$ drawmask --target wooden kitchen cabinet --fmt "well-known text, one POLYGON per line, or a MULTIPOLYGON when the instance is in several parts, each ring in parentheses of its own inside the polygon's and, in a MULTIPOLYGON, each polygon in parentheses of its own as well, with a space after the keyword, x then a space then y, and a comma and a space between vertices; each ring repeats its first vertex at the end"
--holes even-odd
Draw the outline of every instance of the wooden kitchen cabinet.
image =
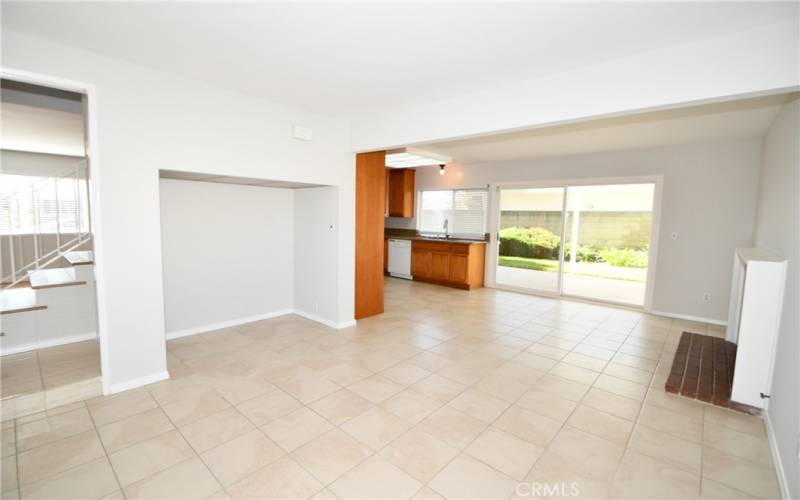
POLYGON ((414 216, 415 186, 415 171, 410 169, 387 169, 389 174, 387 191, 388 193, 387 211, 389 217, 404 217, 408 218, 414 216))
POLYGON ((457 243, 414 240, 412 244, 412 252, 411 273, 415 280, 465 289, 472 289, 482 287, 484 282, 485 244, 481 243, 457 243))

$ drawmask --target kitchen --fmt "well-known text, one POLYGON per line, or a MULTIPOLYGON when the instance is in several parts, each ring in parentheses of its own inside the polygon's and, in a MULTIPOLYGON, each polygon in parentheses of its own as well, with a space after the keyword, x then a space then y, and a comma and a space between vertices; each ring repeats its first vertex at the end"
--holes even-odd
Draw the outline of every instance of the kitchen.
POLYGON ((407 227, 384 227, 384 274, 391 277, 418 281, 467 290, 483 287, 487 236, 485 214, 487 195, 486 189, 452 191, 448 190, 417 192, 415 186, 416 168, 438 168, 441 175, 445 175, 448 158, 419 150, 404 148, 386 152, 384 218, 393 226, 401 225, 407 227))

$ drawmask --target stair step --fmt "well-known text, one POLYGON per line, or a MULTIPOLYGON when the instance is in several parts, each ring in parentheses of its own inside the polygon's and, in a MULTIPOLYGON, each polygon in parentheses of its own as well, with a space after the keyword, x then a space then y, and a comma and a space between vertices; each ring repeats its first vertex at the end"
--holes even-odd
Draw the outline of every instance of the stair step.
POLYGON ((37 304, 36 293, 32 288, 11 288, 0 292, 0 314, 8 314, 47 309, 46 305, 37 304))
POLYGON ((64 254, 64 258, 73 266, 80 265, 89 265, 94 263, 93 258, 93 251, 72 251, 64 254))
POLYGON ((76 272, 74 268, 55 268, 51 269, 44 269, 28 272, 32 290, 59 287, 81 285, 88 283, 83 280, 79 280, 76 276, 76 272))

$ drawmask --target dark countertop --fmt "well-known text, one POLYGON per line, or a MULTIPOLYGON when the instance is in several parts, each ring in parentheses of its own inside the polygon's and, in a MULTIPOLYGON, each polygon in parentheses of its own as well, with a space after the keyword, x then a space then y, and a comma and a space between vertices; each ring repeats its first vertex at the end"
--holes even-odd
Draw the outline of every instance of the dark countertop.
POLYGON ((395 239, 408 240, 425 241, 441 243, 468 244, 486 244, 486 241, 482 240, 476 240, 457 238, 449 238, 447 239, 443 238, 429 237, 417 235, 408 235, 386 234, 384 239, 395 239))

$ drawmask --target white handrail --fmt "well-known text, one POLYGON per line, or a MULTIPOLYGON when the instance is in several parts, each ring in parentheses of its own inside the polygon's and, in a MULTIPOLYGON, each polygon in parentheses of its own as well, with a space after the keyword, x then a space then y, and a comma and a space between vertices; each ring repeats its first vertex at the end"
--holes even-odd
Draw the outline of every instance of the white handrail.
MULTIPOLYGON (((88 203, 88 186, 87 164, 82 160, 80 166, 67 169, 56 175, 37 180, 26 186, 6 195, 0 196, 0 206, 7 214, 0 214, 0 220, 6 219, 8 223, 8 235, 10 272, 2 276, 2 288, 11 287, 27 279, 27 271, 45 267, 91 239, 91 225, 80 220, 84 216, 83 203, 88 203), (47 226, 54 222, 42 217, 42 191, 50 186, 50 182, 54 191, 55 228, 56 248, 48 252, 42 245, 41 234, 54 234, 46 231, 47 226), (23 234, 15 234, 14 228, 22 224, 22 200, 28 201, 27 207, 30 211, 30 234, 33 238, 34 259, 26 264, 24 256, 24 243, 20 248, 21 253, 17 253, 17 244, 22 241, 23 234), (72 207, 61 206, 69 200, 62 199, 59 192, 59 181, 67 179, 72 181, 71 191, 74 202, 72 207), (64 209, 73 218, 72 231, 66 231, 62 219, 64 209), (81 183, 86 183, 86 188, 82 195, 81 183)), ((45 202, 44 207, 49 207, 45 202)))

